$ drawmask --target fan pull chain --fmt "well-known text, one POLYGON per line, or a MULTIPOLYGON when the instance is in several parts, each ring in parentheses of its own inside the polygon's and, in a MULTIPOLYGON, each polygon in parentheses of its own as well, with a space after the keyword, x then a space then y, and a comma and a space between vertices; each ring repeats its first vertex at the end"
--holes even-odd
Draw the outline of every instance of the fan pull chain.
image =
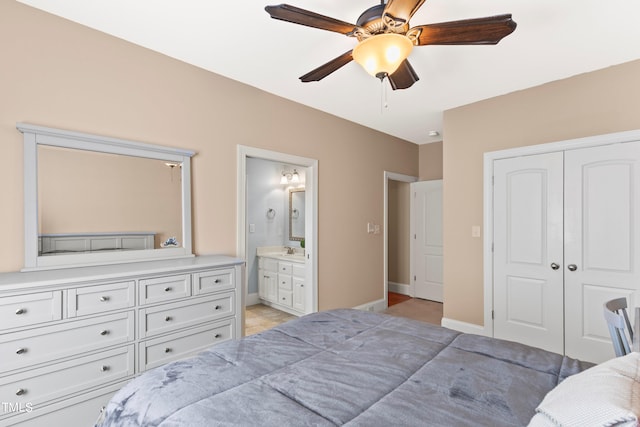
POLYGON ((381 85, 381 105, 380 103, 381 114, 385 113, 384 112, 388 107, 387 91, 387 87, 384 83, 384 79, 380 79, 381 85))

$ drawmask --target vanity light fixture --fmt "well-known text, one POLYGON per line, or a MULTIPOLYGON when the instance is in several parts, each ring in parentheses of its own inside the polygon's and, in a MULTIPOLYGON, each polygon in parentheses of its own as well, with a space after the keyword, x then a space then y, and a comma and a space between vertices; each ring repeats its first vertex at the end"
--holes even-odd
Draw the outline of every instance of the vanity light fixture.
POLYGON ((286 185, 292 183, 298 183, 300 180, 299 175, 296 169, 292 169, 294 170, 292 172, 288 172, 283 170, 280 182, 280 184, 286 185))

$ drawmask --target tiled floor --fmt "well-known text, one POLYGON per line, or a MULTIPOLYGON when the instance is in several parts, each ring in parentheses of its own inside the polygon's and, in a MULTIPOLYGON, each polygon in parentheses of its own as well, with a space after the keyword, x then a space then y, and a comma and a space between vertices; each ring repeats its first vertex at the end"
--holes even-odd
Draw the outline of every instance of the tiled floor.
POLYGON ((261 304, 249 306, 245 308, 245 334, 246 336, 254 334, 273 327, 296 317, 296 316, 272 308, 261 304))
MULTIPOLYGON (((443 316, 442 303, 414 298, 410 298, 405 301, 397 303, 389 307, 384 313, 401 317, 405 317, 430 323, 440 325, 443 316)), ((245 314, 245 335, 251 335, 273 327, 279 324, 297 317, 261 304, 246 307, 245 314)))

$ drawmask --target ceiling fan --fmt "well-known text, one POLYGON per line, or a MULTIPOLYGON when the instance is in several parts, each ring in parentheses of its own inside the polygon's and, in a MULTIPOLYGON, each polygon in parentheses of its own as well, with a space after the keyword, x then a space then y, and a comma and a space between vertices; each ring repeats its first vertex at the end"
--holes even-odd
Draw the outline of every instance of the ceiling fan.
POLYGON ((267 6, 265 8, 272 18, 320 29, 341 33, 347 36, 357 38, 358 44, 351 50, 300 77, 301 82, 319 81, 353 60, 359 63, 368 73, 381 79, 387 77, 393 90, 410 88, 419 78, 407 58, 413 46, 436 45, 470 45, 497 44, 500 40, 514 31, 516 26, 509 13, 490 17, 454 21, 409 27, 409 20, 426 0, 388 0, 386 4, 381 0, 381 3, 365 10, 354 24, 332 18, 286 4, 267 6))

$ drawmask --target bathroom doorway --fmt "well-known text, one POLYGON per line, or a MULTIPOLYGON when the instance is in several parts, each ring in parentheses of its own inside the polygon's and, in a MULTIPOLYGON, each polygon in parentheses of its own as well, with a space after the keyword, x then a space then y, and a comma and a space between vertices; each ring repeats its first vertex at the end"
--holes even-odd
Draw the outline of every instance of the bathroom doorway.
POLYGON ((261 149, 238 145, 237 210, 238 214, 237 233, 237 254, 248 263, 242 283, 246 306, 260 302, 257 286, 258 270, 257 248, 264 244, 270 247, 292 247, 299 251, 303 242, 304 248, 304 278, 303 283, 304 309, 297 314, 318 312, 317 265, 317 188, 318 164, 317 160, 261 149), (299 235, 300 231, 291 230, 291 210, 288 204, 291 194, 297 195, 300 190, 304 190, 304 204, 302 209, 295 210, 293 214, 301 215, 304 219, 302 241, 299 235), (293 183, 293 176, 300 179, 300 183, 293 183), (297 235, 293 239, 290 233, 293 231, 297 235))

